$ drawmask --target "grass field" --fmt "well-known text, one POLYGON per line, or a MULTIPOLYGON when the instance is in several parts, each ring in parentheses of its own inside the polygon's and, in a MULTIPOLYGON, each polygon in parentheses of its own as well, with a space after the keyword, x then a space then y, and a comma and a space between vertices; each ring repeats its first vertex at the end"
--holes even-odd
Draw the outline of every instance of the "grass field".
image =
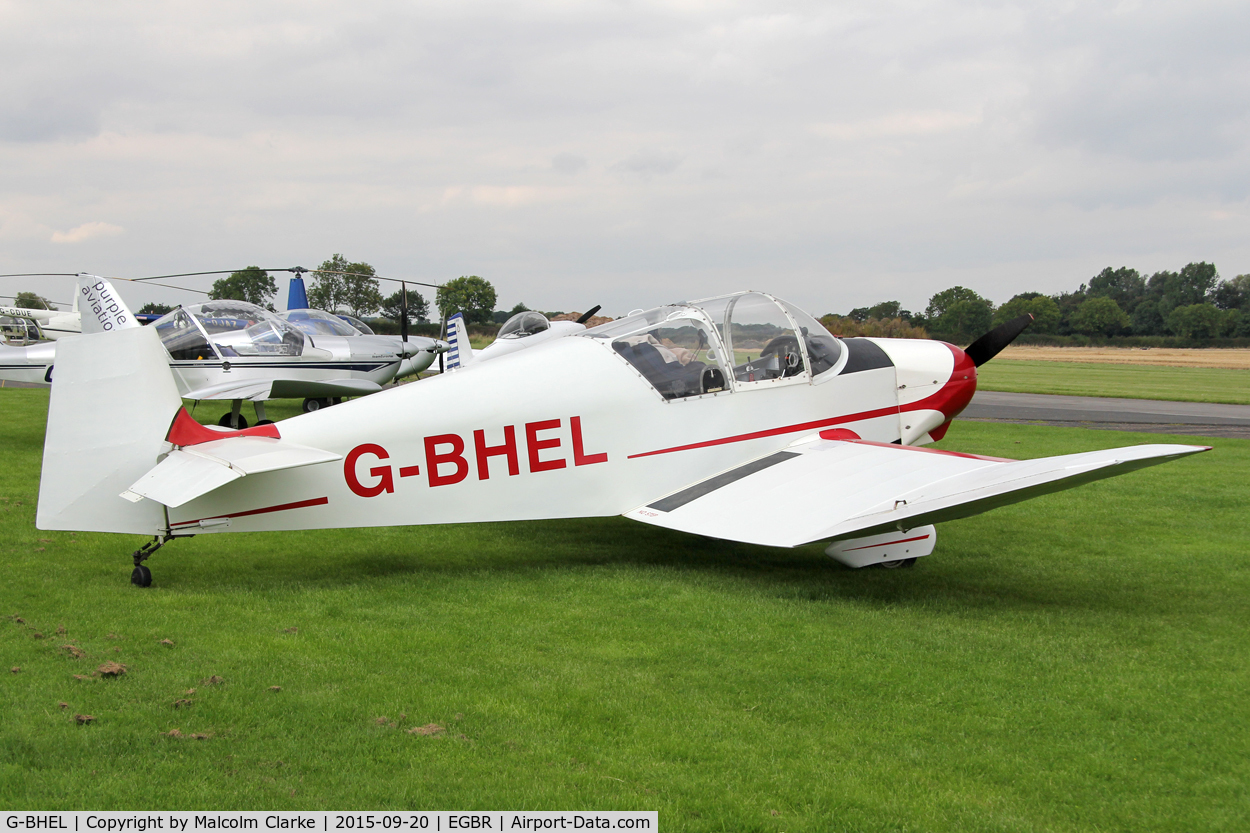
POLYGON ((979 368, 978 389, 1000 391, 1171 400, 1215 403, 1250 404, 1250 369, 1183 367, 1020 360, 1001 357, 979 368))
POLYGON ((1221 368, 1250 370, 1250 348, 1155 348, 1093 347, 1050 347, 1012 344, 999 355, 1001 359, 1160 366, 1221 368))
MULTIPOLYGON (((0 397, 6 475, 0 487, 0 653, 0 808, 657 809, 663 830, 858 831, 1243 830, 1250 826, 1250 525, 1245 522, 1250 441, 1206 440, 1216 451, 942 526, 937 551, 911 570, 847 570, 826 559, 819 546, 783 551, 698 539, 619 519, 196 537, 170 546, 150 560, 156 585, 143 591, 127 583, 136 537, 38 532, 32 525, 47 391, 9 390, 0 397), (108 660, 128 668, 115 680, 91 675, 108 660), (446 728, 429 736, 407 731, 431 723, 446 728)), ((1169 439, 1099 431, 956 422, 942 447, 1001 456, 1026 457, 1169 439)))

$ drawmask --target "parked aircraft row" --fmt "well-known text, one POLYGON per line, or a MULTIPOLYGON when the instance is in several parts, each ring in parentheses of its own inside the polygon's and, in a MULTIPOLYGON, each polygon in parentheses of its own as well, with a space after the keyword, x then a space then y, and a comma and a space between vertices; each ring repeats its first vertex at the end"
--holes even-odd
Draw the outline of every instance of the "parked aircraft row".
MULTIPOLYGON (((303 398, 305 411, 316 410, 340 398, 375 393, 395 378, 420 372, 430 366, 447 344, 430 338, 364 335, 334 316, 309 309, 290 312, 291 320, 243 301, 210 301, 175 309, 149 325, 158 336, 181 397, 192 400, 232 400, 233 408, 221 424, 244 429, 248 424, 241 412, 242 401, 252 401, 258 422, 267 422, 263 402, 277 398, 303 398)), ((108 279, 83 274, 78 280, 77 305, 82 312, 81 325, 89 332, 111 332, 141 326, 108 279)), ((18 347, 0 346, 0 378, 13 381, 52 383, 60 341, 18 347)))
POLYGON ((113 327, 60 341, 48 420, 37 520, 39 528, 152 535, 152 541, 133 554, 133 583, 149 585, 148 556, 174 538, 198 534, 622 515, 640 522, 718 539, 781 547, 826 541, 828 554, 849 566, 908 566, 935 548, 935 524, 1203 451, 1208 447, 1156 444, 1021 461, 929 449, 973 397, 978 370, 1032 321, 1028 315, 993 330, 964 349, 937 341, 833 337, 812 315, 765 292, 748 291, 641 311, 593 328, 559 328, 520 318, 515 336, 495 350, 469 350, 461 323, 452 325, 449 373, 279 422, 241 430, 202 426, 181 405, 189 383, 169 370, 201 361, 232 365, 319 339, 263 318, 239 327, 209 322, 244 319, 243 310, 214 308, 142 328, 113 327))

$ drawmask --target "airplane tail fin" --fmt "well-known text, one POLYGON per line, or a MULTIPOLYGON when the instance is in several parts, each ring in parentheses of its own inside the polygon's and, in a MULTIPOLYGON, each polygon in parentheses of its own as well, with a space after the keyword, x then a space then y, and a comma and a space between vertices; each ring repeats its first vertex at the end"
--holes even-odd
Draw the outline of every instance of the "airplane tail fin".
POLYGON ((446 354, 446 369, 450 371, 471 365, 475 360, 474 352, 469 342, 469 334, 462 313, 457 312, 448 319, 448 331, 447 340, 450 346, 446 354))
POLYGON ((137 327, 141 326, 113 286, 107 279, 81 272, 78 276, 78 291, 75 298, 75 305, 81 312, 83 334, 106 332, 137 327))
MULTIPOLYGON (((132 502, 119 496, 154 466, 171 447, 164 439, 182 403, 168 365, 168 359, 154 328, 130 326, 113 311, 114 331, 65 337, 57 341, 56 382, 51 389, 36 521, 38 529, 112 532, 154 535, 165 526, 164 508, 152 501, 132 502)), ((90 316, 88 296, 83 294, 84 325, 90 316)), ((99 301, 102 290, 93 288, 99 301)))

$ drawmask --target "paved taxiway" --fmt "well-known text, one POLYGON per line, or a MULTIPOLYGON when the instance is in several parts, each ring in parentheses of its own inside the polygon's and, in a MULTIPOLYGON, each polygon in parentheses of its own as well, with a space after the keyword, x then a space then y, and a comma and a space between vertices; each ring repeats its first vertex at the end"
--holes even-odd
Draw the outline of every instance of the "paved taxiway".
POLYGON ((1219 437, 1250 438, 1250 406, 1149 400, 977 391, 973 401, 958 418, 988 421, 1041 423, 1049 425, 1219 437))

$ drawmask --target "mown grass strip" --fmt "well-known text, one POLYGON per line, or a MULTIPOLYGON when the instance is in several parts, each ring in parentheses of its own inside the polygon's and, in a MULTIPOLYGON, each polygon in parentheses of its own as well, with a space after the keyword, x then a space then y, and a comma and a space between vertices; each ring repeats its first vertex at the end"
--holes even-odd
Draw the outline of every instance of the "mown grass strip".
POLYGON ((1001 357, 979 368, 978 389, 999 391, 1237 404, 1250 404, 1250 370, 1210 368, 1190 368, 1001 359, 1001 357))
MULTIPOLYGON (((1215 830, 1247 827, 1250 723, 1250 527, 1244 520, 1250 441, 1210 440, 1212 452, 940 527, 938 550, 910 571, 845 570, 813 547, 784 551, 704 540, 618 519, 202 536, 166 548, 150 561, 157 583, 146 591, 128 585, 132 536, 37 532, 33 520, 47 392, 18 390, 3 395, 6 476, 0 484, 0 655, 0 808, 656 808, 665 830, 1215 830), (94 675, 106 660, 127 666, 119 678, 94 675)), ((1031 457, 1171 438, 1068 429, 956 422, 944 447, 996 456, 1031 457)), ((769 506, 780 524, 786 507, 769 506)))

